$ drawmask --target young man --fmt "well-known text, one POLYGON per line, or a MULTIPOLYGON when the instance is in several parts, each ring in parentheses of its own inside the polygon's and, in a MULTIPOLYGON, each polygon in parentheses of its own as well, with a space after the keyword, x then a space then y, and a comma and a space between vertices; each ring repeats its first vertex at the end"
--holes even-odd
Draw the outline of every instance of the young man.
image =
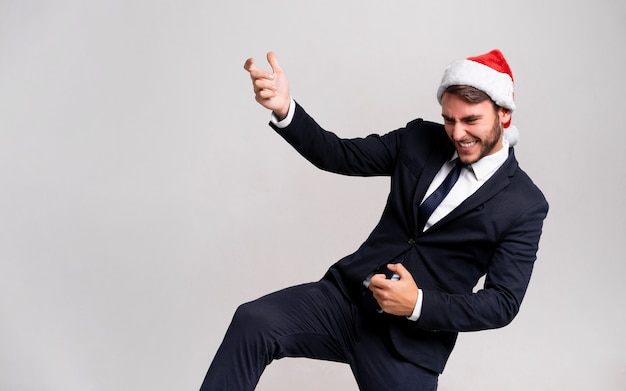
POLYGON ((458 332, 497 328, 507 325, 517 314, 530 278, 548 205, 541 192, 518 166, 512 146, 515 137, 508 137, 514 104, 512 73, 500 50, 454 62, 445 71, 438 93, 444 126, 418 119, 388 134, 346 140, 324 130, 290 97, 288 81, 273 52, 266 56, 273 70, 271 74, 256 67, 252 58, 243 66, 251 75, 257 102, 273 112, 271 126, 307 159, 321 169, 346 175, 391 176, 391 191, 380 222, 358 250, 334 264, 320 281, 288 288, 239 307, 204 380, 201 390, 253 390, 266 366, 274 359, 285 357, 305 357, 349 363, 360 390, 433 390, 455 343, 458 332), (474 293, 473 286, 486 274, 484 288, 474 293))

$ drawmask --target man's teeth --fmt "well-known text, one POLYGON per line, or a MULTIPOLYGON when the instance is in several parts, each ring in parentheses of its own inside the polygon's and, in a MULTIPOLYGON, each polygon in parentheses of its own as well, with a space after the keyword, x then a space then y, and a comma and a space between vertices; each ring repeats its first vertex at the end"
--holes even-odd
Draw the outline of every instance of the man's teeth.
POLYGON ((463 147, 469 147, 475 144, 476 142, 477 141, 473 141, 469 142, 460 142, 459 144, 463 147))

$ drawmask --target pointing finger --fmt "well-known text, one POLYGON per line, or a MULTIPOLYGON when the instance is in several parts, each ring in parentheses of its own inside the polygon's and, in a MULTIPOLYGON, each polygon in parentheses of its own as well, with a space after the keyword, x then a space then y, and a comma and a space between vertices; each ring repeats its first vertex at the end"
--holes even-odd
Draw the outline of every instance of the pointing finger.
POLYGON ((272 80, 274 79, 274 75, 259 68, 255 64, 254 58, 249 58, 244 65, 244 69, 249 72, 253 80, 262 79, 267 79, 272 80))
POLYGON ((256 68, 254 65, 254 58, 250 58, 248 59, 247 59, 244 65, 244 69, 249 72, 250 72, 254 69, 252 68, 256 68))

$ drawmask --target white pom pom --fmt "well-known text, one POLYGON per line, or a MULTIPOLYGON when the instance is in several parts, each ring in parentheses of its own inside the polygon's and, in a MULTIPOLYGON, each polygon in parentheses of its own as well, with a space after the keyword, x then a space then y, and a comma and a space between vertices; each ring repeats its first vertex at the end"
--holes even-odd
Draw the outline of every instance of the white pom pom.
POLYGON ((509 143, 511 147, 515 146, 519 140, 519 132, 518 128, 512 125, 507 128, 504 129, 503 136, 509 143))

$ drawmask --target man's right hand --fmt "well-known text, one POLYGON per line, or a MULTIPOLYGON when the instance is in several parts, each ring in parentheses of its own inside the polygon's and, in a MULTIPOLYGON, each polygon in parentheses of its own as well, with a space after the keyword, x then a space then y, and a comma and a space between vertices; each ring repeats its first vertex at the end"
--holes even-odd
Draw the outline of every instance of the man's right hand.
POLYGON ((250 73, 254 89, 256 101, 266 108, 273 111, 280 121, 287 116, 290 104, 289 86, 287 77, 278 63, 276 56, 272 51, 267 54, 267 60, 272 68, 273 74, 259 68, 254 65, 254 58, 249 58, 244 65, 244 69, 250 73))

